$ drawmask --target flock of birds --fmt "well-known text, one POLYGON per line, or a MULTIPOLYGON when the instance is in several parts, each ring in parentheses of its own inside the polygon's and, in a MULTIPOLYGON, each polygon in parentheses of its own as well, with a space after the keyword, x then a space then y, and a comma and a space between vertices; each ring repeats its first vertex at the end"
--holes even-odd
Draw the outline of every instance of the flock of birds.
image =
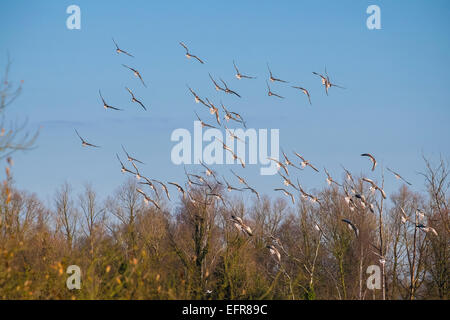
MULTIPOLYGON (((219 201, 227 208, 227 201, 219 192, 221 187, 225 188, 228 192, 249 190, 260 200, 260 196, 256 189, 249 185, 245 179, 229 169, 242 187, 236 187, 231 185, 224 176, 220 177, 204 163, 200 162, 205 171, 205 176, 187 172, 184 168, 188 186, 194 185, 208 188, 206 199, 200 200, 191 194, 188 189, 175 182, 163 182, 159 180, 147 177, 141 174, 138 165, 145 163, 130 155, 122 144, 122 149, 128 161, 134 170, 128 169, 116 153, 122 172, 134 175, 141 185, 147 185, 155 195, 153 198, 141 188, 137 188, 137 192, 142 195, 145 203, 154 205, 157 209, 162 210, 158 202, 160 196, 157 185, 163 190, 167 199, 171 200, 168 185, 175 187, 183 199, 187 199, 193 204, 211 205, 212 201, 208 202, 209 197, 219 201), (212 185, 207 177, 215 181, 212 185)), ((296 197, 293 192, 297 191, 302 198, 321 205, 321 199, 314 195, 306 192, 299 183, 298 178, 293 184, 289 171, 290 167, 300 170, 309 167, 316 172, 321 172, 312 163, 297 152, 293 152, 299 164, 289 159, 286 153, 282 151, 283 159, 267 158, 275 162, 284 186, 283 188, 275 188, 274 191, 282 192, 294 205, 296 197)), ((345 195, 344 200, 352 212, 357 208, 367 208, 374 214, 374 205, 367 200, 365 196, 355 190, 353 177, 349 171, 343 167, 346 174, 347 183, 341 184, 334 180, 324 167, 327 185, 334 185, 343 189, 345 195)), ((430 232, 437 236, 435 229, 420 222, 425 218, 425 213, 419 209, 416 210, 416 218, 414 222, 401 207, 401 222, 404 224, 408 222, 414 223, 416 227, 425 232, 430 232)), ((195 102, 204 105, 215 118, 217 124, 221 127, 221 119, 218 107, 207 98, 203 99, 191 88, 187 86, 190 93, 194 96, 195 102)), ((251 227, 240 217, 236 213, 230 205, 233 212, 229 219, 237 230, 249 238, 253 235, 251 227)), ((266 246, 270 253, 280 264, 281 260, 280 250, 285 251, 279 239, 270 235, 271 243, 266 246)), ((209 77, 216 90, 241 98, 240 94, 230 88, 224 80, 219 77, 220 85, 210 73, 209 77)), ((221 108, 227 123, 232 120, 246 128, 246 123, 239 113, 228 110, 221 101, 221 108)), ((268 80, 273 83, 287 83, 289 82, 275 77, 267 63, 268 77, 266 81, 268 97, 285 98, 273 92, 269 84, 268 80)), ((327 95, 330 88, 334 87, 344 89, 344 87, 332 83, 325 67, 325 75, 316 72, 312 72, 319 77, 327 95)), ((362 180, 370 185, 369 189, 372 193, 379 192, 382 197, 386 199, 385 191, 369 178, 362 178, 362 180)), ((240 162, 241 166, 245 169, 245 160, 238 157, 236 153, 220 139, 215 138, 223 145, 223 149, 231 153, 233 159, 240 162)), ((178 42, 185 50, 185 56, 189 59, 193 59, 200 63, 205 64, 204 60, 191 53, 188 47, 182 42, 178 42)), ((257 77, 241 73, 234 60, 235 77, 239 80, 244 79, 252 80, 257 77)), ((142 101, 136 98, 132 90, 125 86, 126 91, 131 95, 131 103, 137 103, 146 112, 146 107, 142 101)), ((359 230, 355 223, 348 219, 341 219, 358 238, 359 230)), ((124 64, 121 65, 133 72, 134 76, 139 79, 143 86, 147 87, 140 72, 136 69, 124 64)), ((122 111, 122 109, 108 104, 99 89, 99 95, 106 110, 122 111)), ((364 153, 360 156, 370 158, 372 173, 378 165, 375 157, 369 153, 364 153)), ((100 146, 89 143, 74 129, 84 147, 100 148, 100 146)), ((300 86, 290 86, 304 93, 311 105, 311 96, 308 90, 300 86)), ((132 54, 120 48, 113 38, 116 53, 134 57, 132 54)), ((224 124, 224 128, 233 139, 246 143, 224 124)), ((196 116, 202 127, 217 128, 203 121, 194 110, 196 116)), ((395 177, 410 185, 401 175, 391 169, 387 168, 395 177)), ((322 230, 319 225, 315 223, 315 229, 323 234, 322 230)))

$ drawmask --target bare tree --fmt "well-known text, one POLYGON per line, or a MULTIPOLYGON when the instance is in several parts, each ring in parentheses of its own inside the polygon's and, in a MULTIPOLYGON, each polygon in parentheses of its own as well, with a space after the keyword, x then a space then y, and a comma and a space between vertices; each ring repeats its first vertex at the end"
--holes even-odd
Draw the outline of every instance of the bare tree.
POLYGON ((33 135, 26 131, 27 121, 20 123, 11 123, 8 129, 5 123, 5 114, 6 108, 14 102, 21 93, 23 80, 19 85, 14 85, 14 83, 9 80, 9 73, 11 65, 11 61, 8 54, 8 60, 0 84, 0 118, 1 116, 0 125, 0 158, 4 158, 9 156, 14 152, 18 150, 26 150, 32 148, 37 138, 39 131, 36 131, 33 135))

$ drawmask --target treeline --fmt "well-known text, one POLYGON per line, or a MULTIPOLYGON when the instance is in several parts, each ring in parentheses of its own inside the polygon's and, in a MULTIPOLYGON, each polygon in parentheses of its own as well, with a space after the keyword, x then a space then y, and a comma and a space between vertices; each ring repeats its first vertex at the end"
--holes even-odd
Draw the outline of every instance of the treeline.
MULTIPOLYGON (((271 198, 264 196, 248 204, 240 191, 228 192, 223 186, 205 176, 208 184, 188 186, 185 198, 171 191, 172 203, 180 196, 176 209, 170 209, 163 190, 158 189, 160 210, 146 201, 136 188, 145 188, 137 179, 131 178, 118 187, 114 194, 101 201, 99 194, 88 184, 81 194, 74 194, 69 183, 61 185, 55 193, 51 204, 45 206, 35 195, 15 189, 9 163, 6 168, 7 176, 0 188, 0 299, 388 299, 449 299, 449 194, 448 163, 442 160, 434 166, 425 160, 423 175, 427 192, 423 195, 400 183, 398 191, 385 199, 359 177, 342 177, 341 186, 334 184, 314 193, 320 202, 312 202, 296 193, 294 206, 289 197, 271 198), (82 271, 81 290, 69 290, 66 286, 68 265, 78 265, 82 271), (381 271, 381 289, 370 290, 367 286, 367 268, 372 265, 379 266, 381 271), (233 214, 252 229, 252 236, 240 231, 231 218, 233 214), (341 219, 349 219, 358 229, 358 235, 341 219), (272 244, 280 254, 280 261, 268 248, 272 244), (210 194, 222 195, 223 200, 210 194)), ((145 191, 156 198, 151 188, 145 191)))

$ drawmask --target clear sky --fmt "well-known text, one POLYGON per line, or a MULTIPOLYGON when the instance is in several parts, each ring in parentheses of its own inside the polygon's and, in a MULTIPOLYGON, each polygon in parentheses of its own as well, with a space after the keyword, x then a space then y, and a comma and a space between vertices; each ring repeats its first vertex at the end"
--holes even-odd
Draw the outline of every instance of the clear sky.
MULTIPOLYGON (((240 113, 252 128, 280 128, 280 145, 286 151, 296 150, 321 169, 325 166, 334 178, 343 178, 340 163, 355 173, 364 173, 379 180, 381 171, 369 172, 370 160, 358 156, 364 152, 373 153, 381 166, 389 166, 411 181, 415 190, 423 191, 423 178, 415 173, 424 169, 421 152, 435 160, 441 155, 448 160, 450 154, 450 97, 447 80, 450 67, 450 3, 446 1, 283 1, 155 1, 31 1, 16 0, 0 2, 0 64, 4 67, 8 50, 13 60, 11 74, 14 81, 24 80, 23 93, 7 111, 7 120, 28 119, 30 129, 41 127, 35 150, 14 154, 15 165, 13 171, 17 186, 49 199, 60 184, 67 180, 79 191, 84 182, 91 182, 102 195, 110 194, 124 179, 115 156, 124 144, 130 153, 147 164, 140 167, 145 176, 168 181, 184 181, 183 167, 171 163, 170 152, 175 143, 169 140, 175 128, 185 128, 193 132, 194 109, 209 123, 215 123, 205 108, 195 103, 185 84, 191 85, 203 97, 208 97, 218 104, 221 100, 232 110, 240 113), (310 89, 313 106, 308 106, 305 96, 286 85, 273 84, 271 89, 287 98, 283 100, 267 96, 264 81, 267 77, 267 61, 275 76, 310 89), (375 3, 381 7, 381 30, 368 30, 366 7, 375 3), (227 81, 230 87, 242 95, 241 99, 214 90, 208 77, 208 72, 227 81), (81 7, 81 30, 68 30, 66 9, 71 3, 81 7), (325 65, 332 79, 347 89, 331 88, 329 97, 312 71, 323 72, 325 65), (179 41, 184 41, 192 51, 206 61, 205 65, 186 59, 179 41), (132 88, 148 107, 147 113, 131 102, 125 86, 132 88), (242 72, 258 76, 254 81, 234 79, 233 58, 242 72), (136 67, 141 73, 149 88, 144 88, 121 63, 136 67), (102 145, 101 149, 82 148, 74 131, 74 127, 91 143, 102 145), (105 111, 98 95, 99 88, 109 103, 126 110, 121 112, 105 111), (112 37, 136 58, 115 54, 112 37)), ((236 182, 228 171, 231 167, 262 193, 270 193, 273 188, 282 186, 279 176, 259 176, 259 164, 246 167, 217 165, 212 167, 226 174, 230 182, 236 182)), ((309 190, 325 185, 325 174, 306 170, 296 173, 303 185, 309 190)), ((386 175, 386 192, 396 190, 400 184, 392 175, 386 175)), ((201 171, 198 167, 188 166, 189 171, 201 171)))

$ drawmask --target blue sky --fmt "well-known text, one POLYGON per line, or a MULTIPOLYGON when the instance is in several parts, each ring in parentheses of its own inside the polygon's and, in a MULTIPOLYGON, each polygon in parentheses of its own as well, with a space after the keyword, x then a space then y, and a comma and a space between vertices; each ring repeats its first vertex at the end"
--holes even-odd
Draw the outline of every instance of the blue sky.
MULTIPOLYGON (((369 172, 369 160, 358 156, 365 151, 375 155, 380 164, 396 170, 413 183, 413 190, 424 191, 423 178, 415 173, 424 168, 421 152, 435 161, 441 155, 448 160, 450 153, 450 96, 446 81, 450 68, 449 1, 293 1, 232 1, 222 2, 200 1, 26 1, 2 1, 0 13, 0 61, 3 69, 8 50, 13 60, 11 74, 14 81, 24 80, 23 93, 7 111, 7 119, 29 119, 29 129, 41 127, 36 149, 14 155, 13 174, 19 188, 29 190, 49 200, 61 182, 68 181, 78 190, 88 181, 103 195, 110 194, 125 178, 120 172, 115 156, 124 144, 129 152, 146 163, 140 170, 147 176, 168 181, 184 181, 183 167, 171 164, 170 152, 175 143, 170 141, 171 132, 178 127, 193 131, 194 109, 207 121, 213 123, 206 109, 195 103, 186 88, 186 83, 218 104, 221 99, 231 110, 241 113, 250 128, 280 128, 280 146, 287 151, 295 150, 321 168, 325 166, 334 177, 342 178, 341 163, 356 174, 362 173, 379 180, 381 171, 369 172), (310 89, 313 105, 309 106, 303 95, 286 85, 273 84, 271 89, 287 98, 280 100, 266 96, 267 61, 275 76, 310 89), (216 92, 210 83, 208 72, 227 81, 230 87, 242 94, 242 99, 216 92), (333 81, 348 88, 344 90, 333 88, 327 97, 318 79, 311 71, 323 72, 325 65, 333 81), (366 8, 373 3, 381 7, 381 30, 368 30, 366 8), (66 9, 71 3, 81 7, 81 30, 68 30, 66 9), (129 86, 149 107, 148 113, 131 103, 124 86, 129 86), (192 51, 207 62, 203 65, 186 59, 178 41, 184 41, 192 51), (88 141, 103 146, 98 150, 82 148, 74 132, 75 127, 88 141), (243 72, 257 76, 256 81, 234 79, 233 59, 243 72), (121 63, 138 68, 148 85, 146 90, 121 63), (98 93, 99 88, 110 104, 123 108, 123 112, 104 111, 98 93), (136 58, 115 54, 111 37, 136 58)), ((230 167, 241 174, 262 193, 271 193, 271 189, 282 186, 279 176, 259 176, 259 164, 243 169, 236 166, 212 166, 227 175, 229 181, 235 181, 229 173, 230 167)), ((296 174, 308 191, 325 185, 325 175, 306 170, 296 174)), ((399 187, 400 183, 387 173, 385 190, 390 193, 399 187)), ((198 167, 188 166, 189 171, 201 171, 198 167)))

